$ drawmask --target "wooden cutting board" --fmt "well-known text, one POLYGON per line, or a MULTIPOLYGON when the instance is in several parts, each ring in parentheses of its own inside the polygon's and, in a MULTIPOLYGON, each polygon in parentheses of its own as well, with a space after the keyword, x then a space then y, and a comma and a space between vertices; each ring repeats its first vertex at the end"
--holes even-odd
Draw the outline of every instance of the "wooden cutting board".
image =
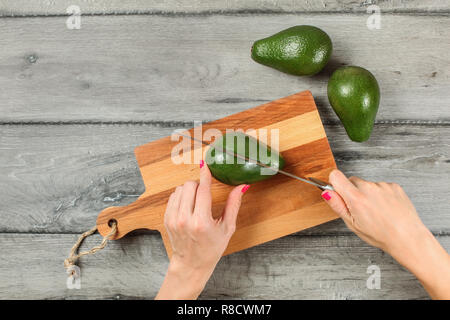
MULTIPOLYGON (((224 133, 226 129, 279 129, 279 150, 286 161, 285 171, 301 176, 309 176, 328 181, 328 174, 336 165, 312 95, 309 91, 304 91, 203 125, 203 132, 213 127, 224 133)), ((229 243, 224 255, 245 249, 338 218, 320 197, 321 191, 313 186, 279 174, 269 179, 253 184, 244 196, 238 218, 236 231, 229 243)), ((171 156, 172 149, 180 141, 172 141, 170 136, 135 148, 135 155, 147 190, 133 203, 124 207, 111 207, 104 210, 98 215, 97 224, 99 232, 104 236, 110 231, 109 222, 113 219, 117 221, 118 231, 113 239, 119 239, 131 231, 142 228, 160 231, 169 257, 171 256, 171 245, 163 223, 165 209, 168 198, 177 185, 182 185, 186 180, 199 180, 199 163, 187 164, 173 164, 171 156)), ((213 216, 218 217, 222 212, 227 197, 232 187, 221 183, 213 179, 212 189, 213 207, 213 216)), ((204 151, 209 147, 196 145, 204 151)), ((195 129, 189 129, 190 134, 195 129)))

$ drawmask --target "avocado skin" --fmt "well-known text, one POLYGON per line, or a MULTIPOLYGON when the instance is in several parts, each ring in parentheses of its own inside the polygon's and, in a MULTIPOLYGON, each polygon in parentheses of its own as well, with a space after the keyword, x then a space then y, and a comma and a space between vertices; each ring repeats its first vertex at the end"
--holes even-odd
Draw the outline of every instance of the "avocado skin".
POLYGON ((289 74, 302 76, 309 75, 313 75, 321 71, 327 63, 332 53, 332 43, 330 37, 322 30, 313 26, 301 25, 286 29, 269 37, 258 40, 252 45, 251 56, 253 60, 259 63, 289 74))
POLYGON ((228 133, 217 139, 210 147, 206 155, 206 162, 211 172, 212 176, 223 183, 230 185, 250 184, 267 179, 275 175, 261 175, 261 168, 259 165, 245 161, 245 163, 237 163, 237 157, 224 152, 217 152, 217 150, 225 150, 227 138, 228 139, 235 136, 240 136, 246 139, 245 142, 245 152, 241 152, 244 150, 238 150, 238 143, 233 143, 234 150, 226 149, 240 155, 244 156, 248 158, 255 159, 255 155, 249 155, 250 147, 250 143, 256 148, 250 150, 258 150, 257 160, 262 162, 259 156, 259 148, 263 148, 266 150, 269 158, 272 152, 276 152, 275 157, 275 161, 270 161, 267 165, 281 170, 285 165, 285 161, 279 153, 273 150, 268 146, 251 137, 239 132, 231 133, 233 134, 228 133), (219 163, 221 159, 223 163, 219 163))
POLYGON ((375 77, 367 70, 363 68, 355 66, 346 66, 338 69, 334 72, 329 80, 327 89, 329 102, 344 126, 350 139, 356 142, 362 142, 368 140, 371 134, 378 109, 380 100, 380 91, 378 83, 375 77))

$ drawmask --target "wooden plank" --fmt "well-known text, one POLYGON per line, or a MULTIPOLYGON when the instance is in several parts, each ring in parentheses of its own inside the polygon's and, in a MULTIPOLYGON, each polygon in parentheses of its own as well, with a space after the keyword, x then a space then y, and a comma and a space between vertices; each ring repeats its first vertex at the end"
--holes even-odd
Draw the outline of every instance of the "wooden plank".
POLYGON ((173 121, 214 120, 263 103, 307 89, 312 91, 323 119, 330 122, 338 120, 328 104, 326 86, 330 73, 339 66, 346 64, 362 65, 372 71, 380 82, 382 98, 378 121, 405 119, 449 122, 450 108, 444 103, 450 99, 448 87, 450 22, 448 16, 383 15, 381 30, 367 30, 365 15, 336 14, 332 16, 319 14, 282 15, 190 16, 176 17, 154 16, 83 16, 81 30, 67 30, 64 17, 32 18, 5 18, 0 20, 3 46, 0 55, 0 94, 1 104, 0 122, 149 121, 173 121), (329 33, 334 43, 333 57, 325 71, 314 77, 298 77, 284 74, 253 62, 249 56, 252 42, 298 23, 317 25, 329 33))
POLYGON ((30 1, 22 0, 3 0, 0 9, 0 16, 60 15, 66 14, 66 9, 71 5, 78 5, 84 15, 97 14, 169 14, 232 13, 272 13, 295 12, 365 12, 368 6, 375 4, 381 8, 382 12, 431 13, 436 13, 448 12, 450 4, 449 0, 430 0, 426 1, 412 0, 405 1, 399 0, 380 1, 352 0, 325 0, 319 1, 297 0, 248 0, 244 1, 232 0, 211 0, 207 1, 195 0, 172 0, 156 1, 134 0, 130 1, 112 0, 61 0, 57 1, 39 0, 30 1))
MULTIPOLYGON (((200 298, 217 299, 230 298, 263 299, 421 299, 429 298, 416 279, 381 250, 368 246, 355 236, 321 237, 309 237, 289 236, 222 258, 200 298), (371 265, 377 265, 381 272, 381 288, 370 290, 365 286, 368 278, 367 268, 371 265)), ((2 251, 0 262, 0 299, 125 299, 134 298, 153 299, 161 284, 168 264, 168 260, 160 237, 156 235, 131 235, 119 240, 110 242, 104 250, 81 259, 81 290, 70 290, 66 288, 66 275, 62 263, 78 235, 46 234, 0 234, 0 244, 2 251)), ((96 235, 87 239, 82 249, 90 248, 101 241, 101 237, 96 235)), ((437 238, 446 249, 450 250, 450 237, 443 236, 437 238)))
MULTIPOLYGON (((133 153, 134 147, 170 134, 174 128, 168 128, 149 125, 78 125, 0 125, 0 191, 2 202, 0 209, 0 232, 82 232, 94 226, 98 213, 106 207, 128 205, 145 191, 133 153)), ((436 196, 436 189, 442 194, 450 193, 450 126, 377 125, 369 142, 361 144, 350 142, 341 126, 325 126, 338 166, 349 175, 357 175, 370 180, 383 180, 394 181, 403 185, 415 204, 425 224, 436 233, 450 233, 450 203, 436 196)), ((341 222, 334 222, 311 230, 312 234, 340 234, 348 231, 341 222)))

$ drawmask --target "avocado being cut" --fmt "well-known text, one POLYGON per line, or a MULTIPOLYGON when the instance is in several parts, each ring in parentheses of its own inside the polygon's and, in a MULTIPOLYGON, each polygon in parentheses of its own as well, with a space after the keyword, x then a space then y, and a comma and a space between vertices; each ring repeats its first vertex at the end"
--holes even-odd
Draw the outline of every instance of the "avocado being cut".
POLYGON ((250 184, 270 178, 274 174, 266 174, 268 169, 264 172, 262 167, 253 162, 242 159, 243 157, 252 159, 262 163, 275 169, 283 169, 285 162, 279 153, 273 150, 268 146, 251 137, 240 132, 234 132, 232 133, 227 133, 216 140, 210 147, 206 155, 206 162, 214 178, 226 184, 231 185, 250 184), (260 155, 267 155, 267 159, 261 159, 260 155), (237 154, 241 156, 240 159, 231 153, 237 154), (229 153, 225 152, 222 150, 227 150, 229 153))
POLYGON ((330 37, 322 30, 313 26, 302 25, 289 28, 266 38, 258 40, 252 45, 251 56, 253 60, 259 63, 276 69, 285 73, 302 76, 307 75, 313 75, 321 71, 327 63, 332 53, 332 43, 330 37))
POLYGON ((380 100, 380 91, 378 83, 375 77, 367 70, 363 68, 354 66, 348 66, 337 69, 332 75, 328 83, 328 98, 331 105, 344 126, 350 139, 357 142, 362 142, 368 140, 371 134, 378 109, 380 100))

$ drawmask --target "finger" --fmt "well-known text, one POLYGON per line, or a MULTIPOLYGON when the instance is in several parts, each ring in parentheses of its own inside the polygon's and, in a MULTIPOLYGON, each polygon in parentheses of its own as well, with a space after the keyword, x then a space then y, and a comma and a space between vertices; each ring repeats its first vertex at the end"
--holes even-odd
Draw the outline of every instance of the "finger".
POLYGON ((345 202, 344 201, 338 193, 334 191, 324 191, 321 195, 322 197, 325 201, 335 213, 336 213, 346 222, 350 222, 351 215, 350 214, 345 202))
POLYGON ((186 217, 192 215, 194 207, 196 192, 197 191, 198 183, 194 181, 188 181, 183 185, 182 190, 180 203, 178 217, 184 216, 186 217))
POLYGON ((202 215, 211 217, 212 196, 211 195, 211 183, 212 179, 211 174, 209 168, 205 164, 203 159, 200 164, 200 182, 198 186, 197 191, 195 203, 194 214, 198 215, 202 215))
POLYGON ((331 172, 329 176, 329 180, 335 190, 341 197, 345 202, 348 208, 350 203, 354 200, 358 198, 359 191, 355 185, 339 170, 336 169, 331 172))
POLYGON ((349 179, 358 189, 361 193, 361 195, 364 194, 368 195, 372 193, 379 188, 385 188, 388 184, 383 182, 379 183, 377 183, 369 181, 364 180, 358 177, 350 177, 349 179))
POLYGON ((358 177, 353 176, 348 179, 359 189, 364 186, 364 185, 368 183, 369 182, 358 177))
POLYGON ((223 222, 231 232, 235 232, 237 216, 240 208, 243 194, 247 191, 250 186, 248 185, 239 185, 232 190, 229 195, 223 212, 222 218, 223 222))
POLYGON ((167 227, 168 224, 170 220, 171 222, 171 219, 175 219, 179 209, 181 196, 182 187, 178 186, 175 190, 170 196, 168 202, 164 216, 164 222, 167 227))

